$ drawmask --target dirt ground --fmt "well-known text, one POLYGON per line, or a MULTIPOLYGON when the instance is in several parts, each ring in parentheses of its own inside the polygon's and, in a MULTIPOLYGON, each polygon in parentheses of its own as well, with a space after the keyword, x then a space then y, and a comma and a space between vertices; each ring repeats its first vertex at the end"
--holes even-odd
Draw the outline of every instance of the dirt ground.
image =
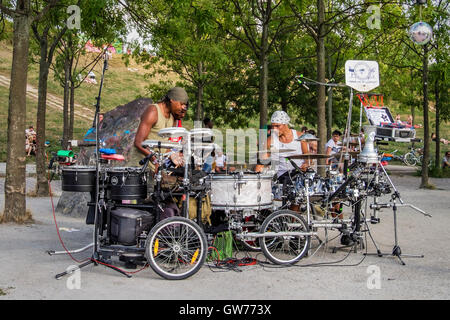
MULTIPOLYGON (((162 300, 196 299, 255 300, 367 299, 450 299, 450 251, 447 246, 450 241, 450 179, 431 179, 437 190, 419 190, 420 178, 408 175, 397 174, 390 176, 405 203, 410 203, 431 214, 431 219, 407 207, 400 207, 398 211, 398 239, 406 265, 401 265, 398 259, 390 255, 383 257, 363 255, 375 252, 374 242, 367 236, 367 247, 354 254, 347 249, 332 253, 332 248, 338 244, 338 238, 320 249, 312 256, 302 259, 297 265, 288 268, 265 264, 241 267, 236 270, 219 270, 205 266, 194 276, 182 281, 168 281, 161 278, 149 268, 135 274, 128 278, 106 267, 91 265, 81 269, 79 285, 74 287, 69 276, 56 281, 55 275, 64 271, 70 266, 79 264, 66 255, 50 256, 45 251, 52 250, 63 250, 58 238, 53 217, 51 198, 27 198, 27 204, 36 223, 27 225, 0 224, 0 299, 13 300, 21 299, 44 300, 63 299, 139 299, 162 300), (406 254, 425 255, 421 258, 407 258, 406 254)), ((92 226, 84 224, 84 219, 55 215, 63 242, 69 249, 80 248, 92 242, 92 226)), ((391 254, 394 243, 393 209, 385 209, 380 213, 381 223, 369 226, 371 233, 380 251, 391 254)), ((91 256, 91 250, 73 256, 79 261, 91 256)), ((0 208, 4 206, 3 179, 0 179, 0 208)), ((262 253, 252 255, 262 262, 268 262, 262 253)), ((338 233, 329 232, 329 239, 334 238, 338 233)), ((33 178, 29 178, 29 189, 33 186, 33 178)), ((246 253, 240 252, 236 256, 243 257, 246 253)), ((53 182, 56 191, 59 182, 53 182)), ((55 207, 58 198, 53 199, 55 207)))

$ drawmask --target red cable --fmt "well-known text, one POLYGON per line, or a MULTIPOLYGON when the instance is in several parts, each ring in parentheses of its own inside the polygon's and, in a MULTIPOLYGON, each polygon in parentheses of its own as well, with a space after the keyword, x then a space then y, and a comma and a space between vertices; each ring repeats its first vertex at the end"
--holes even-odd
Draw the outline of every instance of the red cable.
POLYGON ((217 258, 217 262, 220 262, 220 255, 218 250, 216 250, 218 249, 212 246, 211 246, 207 248, 209 249, 207 250, 212 249, 214 249, 216 251, 218 259, 217 258))
MULTIPOLYGON (((72 259, 73 260, 78 263, 82 263, 89 260, 91 258, 86 259, 82 261, 79 261, 73 257, 69 251, 67 249, 61 237, 56 219, 54 204, 52 194, 53 196, 52 192, 49 174, 49 171, 48 173, 48 182, 50 195, 52 207, 53 216, 57 234, 60 242, 66 252, 72 259)), ((47 159, 48 162, 48 153, 46 153, 47 159)))

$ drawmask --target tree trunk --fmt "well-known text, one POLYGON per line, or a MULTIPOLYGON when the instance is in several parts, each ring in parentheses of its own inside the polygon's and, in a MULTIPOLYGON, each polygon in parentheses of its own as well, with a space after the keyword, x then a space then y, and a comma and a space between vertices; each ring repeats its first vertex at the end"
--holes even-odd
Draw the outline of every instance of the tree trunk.
MULTIPOLYGON (((7 157, 5 187, 5 205, 2 218, 2 222, 12 222, 21 223, 25 222, 31 218, 26 211, 26 160, 25 147, 26 109, 26 96, 28 65, 29 40, 30 24, 30 15, 18 15, 14 17, 13 46, 13 58, 11 72, 11 78, 9 94, 8 122, 7 137, 7 157)), ((30 7, 30 0, 18 0, 16 6, 17 10, 29 13, 30 7)))
POLYGON ((268 38, 269 26, 267 22, 268 20, 265 16, 262 28, 261 45, 260 59, 259 88, 259 97, 260 119, 260 128, 262 129, 267 128, 268 120, 268 38))
POLYGON ((428 98, 428 47, 426 44, 424 47, 423 62, 423 102, 424 134, 424 140, 423 157, 422 168, 421 183, 420 188, 429 188, 429 175, 428 164, 430 156, 430 144, 429 121, 428 98))
POLYGON ((196 108, 195 117, 194 117, 196 121, 202 121, 203 111, 203 90, 204 90, 203 86, 203 82, 201 78, 203 74, 203 66, 202 62, 199 62, 197 66, 198 75, 200 78, 199 84, 197 86, 197 95, 196 93, 197 104, 196 108))
MULTIPOLYGON (((333 87, 328 87, 327 90, 328 88, 327 97, 328 95, 327 104, 327 142, 330 138, 331 140, 332 126, 332 111, 333 87)), ((329 54, 328 54, 327 58, 328 62, 328 69, 329 77, 331 80, 332 76, 331 57, 329 54)))
MULTIPOLYGON (((325 6, 323 0, 317 0, 318 10, 318 27, 317 52, 317 80, 320 84, 325 82, 325 46, 324 44, 325 40, 323 35, 324 31, 325 6)), ((324 153, 324 149, 326 138, 327 131, 326 131, 325 100, 326 102, 325 88, 326 87, 322 85, 318 85, 317 91, 317 119, 318 127, 317 125, 318 136, 320 143, 318 143, 318 153, 324 153)), ((325 173, 325 167, 318 167, 318 173, 323 176, 325 173)), ((324 164, 324 159, 319 159, 318 162, 319 166, 324 164)))
POLYGON ((69 108, 70 106, 70 111, 69 128, 68 139, 71 140, 73 139, 74 127, 74 110, 75 84, 73 81, 72 76, 70 78, 69 84, 70 82, 70 103, 69 108))
POLYGON ((70 73, 70 60, 68 56, 67 55, 65 59, 64 72, 64 87, 63 110, 63 136, 61 148, 65 150, 68 146, 69 134, 69 107, 70 85, 69 77, 70 73))
POLYGON ((436 102, 435 106, 436 112, 435 116, 436 126, 436 138, 435 163, 435 167, 438 168, 440 167, 440 103, 441 103, 440 99, 440 95, 439 80, 440 73, 439 71, 435 81, 434 89, 435 93, 435 102, 436 102))
POLYGON ((45 148, 46 132, 45 133, 46 125, 46 111, 47 89, 47 85, 49 70, 49 64, 47 60, 47 50, 48 44, 47 37, 42 36, 40 43, 40 64, 39 73, 38 96, 36 132, 37 132, 36 147, 36 172, 37 176, 36 189, 36 196, 40 197, 49 195, 49 189, 47 177, 46 162, 46 152, 45 148))
POLYGON ((282 88, 282 90, 280 100, 281 107, 283 111, 287 112, 288 110, 289 98, 288 100, 289 93, 287 88, 289 87, 287 85, 282 88))

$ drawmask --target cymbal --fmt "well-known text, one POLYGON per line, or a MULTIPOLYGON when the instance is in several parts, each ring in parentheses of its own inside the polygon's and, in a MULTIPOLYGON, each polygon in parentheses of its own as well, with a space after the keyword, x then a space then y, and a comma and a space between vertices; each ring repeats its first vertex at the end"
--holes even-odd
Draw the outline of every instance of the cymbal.
POLYGON ((189 131, 192 137, 193 136, 198 136, 210 137, 214 135, 212 129, 206 128, 194 128, 189 131))
POLYGON ((157 148, 170 149, 180 147, 181 149, 181 145, 177 143, 163 141, 155 140, 146 140, 142 142, 142 146, 144 147, 148 147, 153 149, 157 148))
POLYGON ((285 157, 291 160, 298 159, 324 159, 332 157, 330 155, 322 154, 299 154, 301 155, 296 155, 285 157))
POLYGON ((315 136, 311 134, 307 133, 304 134, 296 139, 294 140, 299 141, 318 141, 321 139, 319 139, 315 136))
POLYGON ((320 139, 316 137, 311 137, 301 138, 301 137, 294 140, 296 141, 320 141, 320 139))
POLYGON ((188 136, 188 132, 185 128, 181 127, 167 127, 169 128, 164 128, 158 131, 158 135, 161 137, 165 138, 178 137, 183 137, 188 136))
MULTIPOLYGON (((359 144, 359 142, 354 142, 350 141, 348 144, 354 146, 360 145, 359 144)), ((345 145, 343 146, 347 145, 347 143, 345 140, 342 144, 338 144, 341 145, 345 145)))
POLYGON ((258 154, 269 153, 285 153, 290 152, 294 152, 298 151, 294 149, 290 149, 284 148, 286 149, 274 149, 266 150, 252 151, 248 152, 251 154, 260 153, 258 154))
MULTIPOLYGON (((348 153, 349 155, 354 157, 355 156, 359 154, 361 152, 359 151, 349 151, 348 153)), ((334 157, 338 159, 339 158, 342 156, 340 155, 344 156, 346 152, 341 152, 343 153, 337 153, 333 155, 334 157)))
POLYGON ((218 144, 212 143, 193 143, 192 146, 193 149, 196 150, 201 149, 206 150, 210 150, 214 149, 217 151, 222 151, 218 144))

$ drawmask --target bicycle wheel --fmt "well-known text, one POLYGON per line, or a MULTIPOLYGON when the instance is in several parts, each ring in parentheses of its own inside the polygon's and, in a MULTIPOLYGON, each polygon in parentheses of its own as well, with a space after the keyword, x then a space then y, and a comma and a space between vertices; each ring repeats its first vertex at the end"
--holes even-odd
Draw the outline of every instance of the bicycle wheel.
POLYGON ((158 274, 164 278, 171 280, 179 280, 187 278, 197 273, 204 263, 206 258, 207 248, 207 242, 205 234, 198 225, 190 220, 183 217, 170 217, 159 222, 152 228, 147 238, 145 254, 148 261, 152 269, 158 274))
POLYGON ((409 166, 415 166, 417 162, 417 158, 416 157, 413 153, 409 152, 410 153, 405 154, 404 159, 405 164, 409 166))
POLYGON ((263 233, 273 233, 273 236, 260 237, 260 246, 265 256, 273 263, 283 265, 294 264, 300 260, 309 250, 311 236, 309 235, 301 234, 304 233, 309 232, 309 228, 303 218, 296 212, 288 210, 282 210, 273 213, 266 218, 261 227, 260 232, 263 233), (280 232, 280 236, 276 234, 280 232))

